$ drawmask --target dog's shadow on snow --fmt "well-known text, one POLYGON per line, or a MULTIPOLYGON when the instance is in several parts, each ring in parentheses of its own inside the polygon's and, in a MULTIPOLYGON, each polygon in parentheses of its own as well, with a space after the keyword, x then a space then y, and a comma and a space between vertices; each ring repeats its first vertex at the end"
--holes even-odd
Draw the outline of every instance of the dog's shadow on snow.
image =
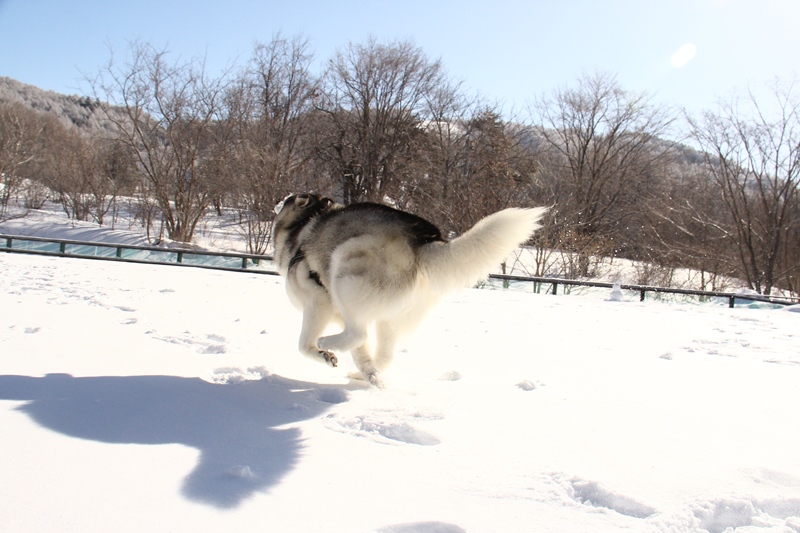
POLYGON ((186 498, 222 508, 233 508, 257 491, 267 490, 291 470, 298 460, 302 443, 299 429, 278 427, 319 416, 333 404, 347 401, 348 389, 359 388, 355 382, 347 386, 325 386, 286 379, 275 375, 267 375, 262 379, 220 384, 193 378, 165 376, 73 377, 67 374, 49 374, 44 377, 0 375, 0 399, 28 401, 18 408, 43 427, 74 437, 107 443, 156 444, 180 443, 198 449, 201 453, 195 469, 185 478, 182 491, 186 498))

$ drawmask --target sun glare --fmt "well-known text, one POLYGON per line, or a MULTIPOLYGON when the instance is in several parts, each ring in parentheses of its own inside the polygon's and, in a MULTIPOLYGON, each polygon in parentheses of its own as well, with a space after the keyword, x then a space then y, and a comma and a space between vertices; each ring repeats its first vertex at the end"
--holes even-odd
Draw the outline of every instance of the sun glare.
POLYGON ((671 65, 675 68, 680 68, 684 66, 695 57, 697 50, 695 43, 686 43, 679 48, 671 57, 671 65))

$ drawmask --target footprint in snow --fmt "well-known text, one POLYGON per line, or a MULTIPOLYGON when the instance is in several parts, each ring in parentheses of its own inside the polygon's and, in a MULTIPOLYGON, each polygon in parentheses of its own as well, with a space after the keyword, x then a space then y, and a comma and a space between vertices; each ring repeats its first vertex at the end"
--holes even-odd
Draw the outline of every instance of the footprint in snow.
POLYGON ((246 381, 265 380, 270 379, 272 375, 266 367, 261 366, 259 367, 251 367, 244 369, 233 367, 224 367, 215 369, 213 373, 207 380, 212 383, 221 384, 238 384, 246 381))
POLYGON ((395 444, 400 443, 427 446, 439 445, 441 441, 431 433, 418 429, 404 422, 392 422, 388 423, 359 416, 350 418, 330 414, 326 419, 326 425, 332 430, 361 437, 365 437, 382 444, 395 444))
POLYGON ((208 344, 210 345, 201 345, 196 348, 197 352, 201 354, 212 355, 224 354, 227 353, 227 348, 223 345, 208 344))
POLYGON ((462 379, 462 375, 458 371, 452 370, 453 371, 448 371, 442 374, 438 379, 441 381, 449 381, 453 382, 458 381, 462 379))
POLYGON ((643 504, 629 497, 614 492, 596 482, 577 479, 573 479, 570 483, 571 495, 574 500, 582 504, 596 507, 605 508, 618 513, 628 516, 642 519, 647 518, 656 513, 655 509, 645 504, 643 504))
POLYGON ((228 340, 222 336, 214 334, 209 334, 205 336, 209 342, 207 343, 200 341, 200 345, 197 350, 199 353, 206 354, 222 354, 227 353, 227 349, 224 343, 228 340))
POLYGON ((522 380, 516 384, 516 387, 524 391, 532 391, 545 384, 539 382, 533 382, 529 380, 522 380))
POLYGON ((315 391, 317 400, 324 403, 335 404, 345 403, 349 398, 349 395, 347 391, 340 388, 333 387, 329 388, 320 388, 315 391))
POLYGON ((769 524, 777 530, 797 531, 800 524, 800 499, 784 498, 759 499, 730 497, 720 499, 695 502, 692 506, 694 515, 700 522, 700 527, 712 533, 719 533, 749 526, 754 526, 762 524, 769 524))
POLYGON ((379 533, 466 533, 465 529, 453 524, 435 521, 437 522, 419 522, 399 524, 385 527, 378 530, 379 533))
MULTIPOLYGON (((216 344, 220 342, 225 342, 226 338, 215 335, 206 335, 206 340, 201 340, 187 330, 182 337, 166 336, 155 336, 152 338, 172 344, 190 347, 200 354, 210 355, 223 354, 227 353, 227 347, 223 344, 216 344)), ((154 334, 155 330, 148 330, 145 334, 154 334)))
MULTIPOLYGON (((275 379, 266 367, 260 366, 244 369, 233 367, 224 367, 215 369, 212 375, 205 379, 211 383, 224 384, 236 384, 248 381, 256 381, 261 380, 269 382, 275 379)), ((319 385, 317 388, 309 392, 309 396, 316 401, 333 405, 343 403, 349 401, 349 391, 340 387, 319 385)))

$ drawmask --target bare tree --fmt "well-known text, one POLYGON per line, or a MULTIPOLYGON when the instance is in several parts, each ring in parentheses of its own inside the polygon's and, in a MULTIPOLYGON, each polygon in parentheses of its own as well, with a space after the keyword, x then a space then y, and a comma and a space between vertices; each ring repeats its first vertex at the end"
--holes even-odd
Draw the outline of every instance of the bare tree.
POLYGON ((317 91, 316 81, 309 70, 312 57, 306 40, 300 37, 285 39, 279 35, 267 44, 258 44, 246 71, 228 93, 229 118, 235 125, 235 132, 226 161, 229 172, 236 173, 233 180, 238 200, 243 210, 242 225, 251 252, 263 252, 269 243, 271 221, 276 200, 290 192, 302 176, 310 155, 310 148, 305 140, 312 117, 312 103, 317 91))
POLYGON ((134 43, 131 47, 129 62, 118 66, 111 61, 93 82, 96 95, 101 93, 104 101, 123 111, 122 117, 112 112, 107 113, 108 119, 114 122, 120 133, 119 140, 134 154, 143 185, 142 194, 152 195, 159 208, 170 239, 190 242, 197 224, 216 194, 215 187, 221 185, 203 173, 202 166, 214 141, 214 129, 219 120, 222 108, 225 77, 213 78, 206 73, 203 62, 199 60, 169 63, 166 51, 156 49, 150 44, 134 43))
POLYGON ((539 125, 538 134, 552 153, 542 174, 551 184, 551 198, 555 206, 556 226, 562 246, 567 250, 577 253, 580 260, 577 275, 588 275, 590 256, 597 253, 614 254, 618 245, 610 239, 637 211, 647 182, 656 176, 660 168, 668 162, 668 144, 655 142, 667 132, 674 119, 668 111, 650 104, 646 95, 630 93, 622 89, 613 76, 601 73, 579 78, 575 89, 558 89, 550 96, 536 100, 533 110, 534 122, 539 125))
POLYGON ((74 220, 85 221, 89 219, 92 206, 92 199, 87 192, 90 182, 94 180, 98 173, 97 164, 90 146, 82 137, 75 132, 68 131, 59 123, 57 131, 50 131, 46 142, 49 146, 46 159, 39 167, 39 175, 56 194, 67 217, 74 220))
POLYGON ((693 137, 705 154, 706 169, 716 185, 726 209, 724 219, 705 216, 704 220, 718 230, 731 244, 739 275, 758 293, 769 294, 776 285, 789 286, 788 280, 797 275, 799 266, 792 251, 800 247, 798 239, 798 191, 800 187, 800 102, 794 84, 784 85, 777 82, 773 87, 772 113, 768 112, 766 103, 758 101, 751 92, 746 100, 737 99, 720 103, 718 112, 705 112, 700 120, 691 120, 693 137))
POLYGON ((439 61, 429 61, 421 49, 408 42, 380 44, 372 36, 365 45, 350 44, 330 61, 324 80, 319 107, 326 119, 327 126, 324 131, 322 156, 327 160, 335 176, 341 183, 341 195, 346 203, 363 200, 380 200, 399 192, 403 168, 416 159, 428 96, 439 87, 443 80, 443 70, 439 61))
POLYGON ((451 231, 460 232, 469 228, 486 215, 512 205, 525 205, 531 202, 531 184, 535 173, 537 156, 535 147, 530 144, 530 136, 524 127, 506 122, 495 107, 482 104, 463 110, 457 120, 441 119, 431 123, 425 131, 430 160, 426 169, 427 185, 435 193, 430 195, 432 203, 445 215, 443 227, 451 231))
POLYGON ((45 118, 18 103, 0 105, 0 220, 5 216, 11 199, 21 192, 25 179, 31 176, 31 169, 40 153, 38 149, 40 145, 40 139, 46 123, 45 118))
POLYGON ((702 290, 722 290, 726 276, 735 275, 735 267, 729 259, 729 246, 716 224, 710 224, 708 220, 722 220, 725 215, 725 209, 719 198, 718 190, 703 164, 703 155, 684 146, 680 151, 676 151, 675 157, 652 194, 646 214, 646 221, 642 232, 653 252, 651 264, 695 269, 698 273, 695 279, 696 288, 702 290))
MULTIPOLYGON (((783 247, 783 253, 780 259, 781 264, 784 265, 785 274, 779 281, 785 289, 796 295, 800 292, 800 258, 800 225, 795 224, 787 233, 786 243, 783 247)), ((795 202, 793 217, 800 220, 800 202, 795 202)))
POLYGON ((106 217, 115 204, 118 194, 133 192, 130 180, 131 162, 123 147, 110 140, 86 138, 74 131, 61 128, 58 134, 49 140, 48 163, 40 167, 40 176, 58 196, 64 210, 68 217, 77 220, 87 220, 92 219, 100 225, 106 223, 106 217))
POLYGON ((455 231, 457 224, 456 215, 451 208, 455 204, 459 169, 466 153, 468 131, 466 125, 476 106, 476 100, 468 97, 463 92, 460 83, 445 80, 427 96, 425 116, 429 118, 424 125, 425 141, 419 156, 423 167, 413 178, 410 187, 405 186, 410 198, 409 203, 420 213, 425 215, 441 227, 455 231))

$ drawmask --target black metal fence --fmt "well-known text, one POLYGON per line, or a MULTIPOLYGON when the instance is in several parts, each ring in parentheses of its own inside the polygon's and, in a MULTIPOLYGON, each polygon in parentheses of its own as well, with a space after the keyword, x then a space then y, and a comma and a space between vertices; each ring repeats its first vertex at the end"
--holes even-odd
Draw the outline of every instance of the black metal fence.
MULTIPOLYGON (((0 235, 0 252, 21 253, 146 264, 190 266, 209 269, 272 275, 277 275, 272 256, 264 255, 200 251, 180 248, 113 244, 22 236, 0 235)), ((799 298, 777 297, 756 294, 698 290, 627 284, 619 284, 621 290, 638 292, 640 301, 644 301, 648 293, 694 296, 703 299, 727 299, 728 306, 732 308, 739 302, 769 304, 784 306, 800 303, 799 298)), ((532 277, 492 274, 489 279, 500 283, 504 288, 513 283, 531 284, 533 292, 546 292, 554 295, 572 287, 585 287, 611 289, 615 286, 611 283, 546 277, 532 277)))
POLYGON ((200 251, 188 248, 113 244, 22 236, 0 235, 0 251, 77 258, 116 261, 132 263, 189 266, 211 269, 231 271, 247 271, 253 273, 276 275, 271 256, 263 255, 200 251))
MULTIPOLYGON (((755 302, 784 306, 800 303, 800 298, 779 297, 756 294, 716 291, 706 291, 689 289, 630 284, 619 284, 620 290, 637 292, 639 296, 639 301, 645 301, 647 293, 658 294, 666 294, 694 296, 704 300, 719 298, 725 300, 730 308, 734 308, 737 303, 745 302, 749 304, 755 302)), ((544 291, 555 295, 559 293, 560 287, 566 288, 573 287, 585 287, 609 289, 614 289, 614 284, 606 282, 587 281, 545 277, 530 277, 494 274, 489 279, 500 280, 506 287, 509 282, 515 282, 532 283, 534 292, 541 292, 543 287, 547 287, 544 291)))

